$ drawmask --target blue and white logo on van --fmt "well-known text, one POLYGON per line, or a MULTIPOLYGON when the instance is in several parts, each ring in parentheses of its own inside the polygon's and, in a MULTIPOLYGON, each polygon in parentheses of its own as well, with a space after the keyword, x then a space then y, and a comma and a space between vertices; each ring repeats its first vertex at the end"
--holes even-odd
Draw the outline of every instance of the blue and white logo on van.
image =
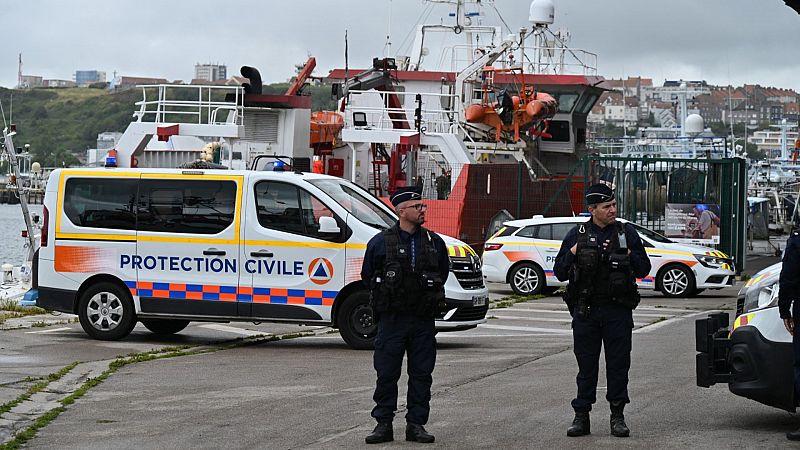
POLYGON ((317 258, 312 260, 308 267, 308 271, 309 279, 314 283, 320 285, 328 283, 333 277, 333 265, 327 258, 317 258))

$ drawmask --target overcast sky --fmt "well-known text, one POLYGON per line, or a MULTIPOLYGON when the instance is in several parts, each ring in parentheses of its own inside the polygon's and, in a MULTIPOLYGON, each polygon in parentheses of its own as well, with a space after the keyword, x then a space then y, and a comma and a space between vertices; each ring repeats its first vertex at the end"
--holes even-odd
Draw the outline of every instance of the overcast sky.
MULTIPOLYGON (((387 32, 391 37, 393 55, 398 49, 407 53, 417 21, 427 5, 421 0, 295 0, 291 1, 193 0, 74 0, 70 1, 40 0, 3 1, 4 44, 0 47, 0 86, 16 86, 18 53, 23 53, 23 74, 71 80, 75 70, 103 70, 110 81, 114 71, 122 75, 191 80, 195 63, 219 62, 228 65, 228 75, 237 75, 240 65, 257 66, 265 83, 284 81, 292 75, 294 64, 305 61, 309 53, 317 57, 316 76, 326 75, 330 68, 344 67, 344 32, 348 29, 350 68, 366 67, 374 56, 383 55, 387 32)), ((752 83, 800 90, 800 16, 778 0, 556 0, 555 29, 568 29, 572 37, 571 46, 598 53, 598 73, 606 78, 642 75, 659 84, 665 79, 703 79, 718 85, 752 83)), ((497 0, 495 5, 513 31, 527 25, 529 0, 497 0)), ((447 5, 436 5, 426 22, 450 22, 447 5)))

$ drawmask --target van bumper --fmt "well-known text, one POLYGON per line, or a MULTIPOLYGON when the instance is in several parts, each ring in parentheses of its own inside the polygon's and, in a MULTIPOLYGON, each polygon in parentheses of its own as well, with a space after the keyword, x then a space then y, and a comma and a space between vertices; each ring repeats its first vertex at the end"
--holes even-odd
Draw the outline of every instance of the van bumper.
POLYGON ((755 326, 740 326, 728 337, 728 316, 723 312, 696 321, 696 362, 697 386, 709 387, 717 383, 727 383, 730 391, 734 394, 771 406, 795 413, 793 365, 793 351, 791 343, 775 342, 767 340, 755 326))
POLYGON ((463 299, 446 298, 445 301, 447 308, 435 319, 435 326, 437 331, 459 331, 474 328, 478 325, 486 322, 486 315, 489 307, 488 288, 484 288, 472 291, 464 291, 462 297, 468 297, 463 299), (482 299, 483 304, 476 305, 476 299, 482 299))
POLYGON ((36 298, 36 306, 49 311, 57 311, 74 314, 76 309, 75 306, 76 291, 50 288, 39 286, 38 291, 38 295, 36 298))

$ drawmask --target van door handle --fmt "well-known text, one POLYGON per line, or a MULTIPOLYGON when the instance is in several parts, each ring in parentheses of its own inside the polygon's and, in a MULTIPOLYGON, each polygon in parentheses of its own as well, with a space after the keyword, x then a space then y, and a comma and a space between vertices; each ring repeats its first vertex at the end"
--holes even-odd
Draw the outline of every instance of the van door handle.
POLYGON ((249 254, 253 257, 267 257, 269 258, 273 257, 273 253, 265 250, 259 250, 261 251, 252 252, 249 254))
POLYGON ((226 254, 226 252, 222 250, 219 250, 215 248, 210 248, 203 251, 203 254, 206 255, 212 256, 213 255, 218 256, 222 256, 226 254))

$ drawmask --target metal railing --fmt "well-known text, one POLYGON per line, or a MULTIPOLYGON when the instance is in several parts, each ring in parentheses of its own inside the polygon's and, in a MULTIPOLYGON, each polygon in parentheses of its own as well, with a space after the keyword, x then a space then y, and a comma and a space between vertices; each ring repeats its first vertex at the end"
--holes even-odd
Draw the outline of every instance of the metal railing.
POLYGON ((223 124, 234 124, 241 125, 243 121, 243 113, 242 102, 244 91, 241 86, 174 85, 161 84, 136 86, 142 89, 143 99, 134 104, 138 107, 133 116, 139 122, 171 123, 176 122, 218 125, 223 124), (220 113, 224 116, 223 120, 219 119, 220 113))
POLYGON ((457 130, 458 122, 452 107, 458 99, 452 94, 421 93, 409 92, 388 92, 354 90, 349 91, 350 99, 347 103, 344 128, 354 128, 378 130, 400 130, 404 121, 413 130, 415 120, 416 96, 420 94, 422 101, 422 107, 420 112, 421 126, 425 132, 444 133, 453 133, 457 130), (386 105, 386 95, 397 95, 404 107, 398 108, 392 108, 386 105), (353 113, 364 113, 366 121, 356 124, 353 117, 353 113))
POLYGON ((641 156, 645 157, 674 158, 726 158, 735 156, 726 138, 710 137, 626 137, 618 138, 597 138, 587 141, 587 147, 591 153, 610 156, 636 157, 641 156))
MULTIPOLYGON (((523 66, 528 73, 535 74, 552 74, 597 76, 597 54, 585 50, 556 46, 522 46, 519 51, 505 53, 495 62, 494 66, 507 68, 523 66), (523 61, 518 60, 518 54, 523 54, 523 61)), ((457 45, 443 49, 442 61, 450 60, 450 70, 457 72, 473 63, 479 55, 476 51, 478 47, 466 45, 457 45)))

